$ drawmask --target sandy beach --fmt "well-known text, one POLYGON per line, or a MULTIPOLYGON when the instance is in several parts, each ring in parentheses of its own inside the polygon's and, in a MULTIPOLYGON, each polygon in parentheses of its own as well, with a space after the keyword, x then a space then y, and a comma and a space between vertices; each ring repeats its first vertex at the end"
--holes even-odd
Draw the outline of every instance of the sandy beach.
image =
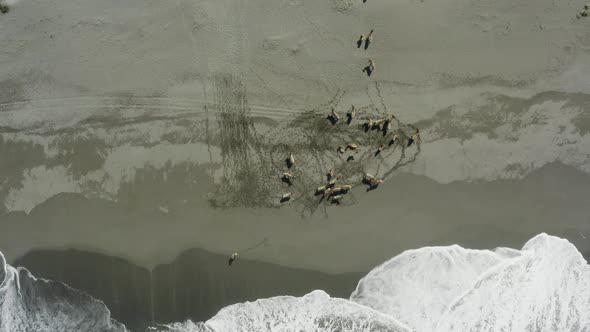
POLYGON ((126 1, 23 0, 9 3, 11 10, 0 18, 0 248, 12 262, 31 250, 75 248, 121 257, 145 268, 171 262, 186 249, 199 248, 226 255, 268 238, 270 245, 248 252, 247 259, 332 273, 362 272, 409 248, 456 243, 470 248, 519 247, 540 231, 569 239, 582 252, 590 251, 588 210, 590 193, 590 20, 574 17, 584 4, 578 1, 386 0, 282 0, 126 1), (370 155, 383 139, 378 132, 364 133, 359 129, 367 117, 395 116, 394 129, 406 133, 419 127, 422 142, 406 148, 395 146, 375 158, 370 155), (322 202, 313 193, 328 170, 335 167, 354 187, 339 206, 322 202), (291 151, 295 154, 297 178, 291 188, 280 182, 284 160, 291 151), (326 118, 332 107, 343 116, 354 104, 360 116, 350 124, 330 125, 326 118), (362 144, 357 160, 346 164, 335 148, 351 141, 362 144), (368 193, 359 178, 366 172, 385 178, 380 187, 368 193), (358 37, 375 29, 374 40, 367 50, 355 47, 358 37), (370 78, 363 72, 369 58, 377 64, 370 78), (288 190, 294 198, 282 206, 277 199, 288 190))

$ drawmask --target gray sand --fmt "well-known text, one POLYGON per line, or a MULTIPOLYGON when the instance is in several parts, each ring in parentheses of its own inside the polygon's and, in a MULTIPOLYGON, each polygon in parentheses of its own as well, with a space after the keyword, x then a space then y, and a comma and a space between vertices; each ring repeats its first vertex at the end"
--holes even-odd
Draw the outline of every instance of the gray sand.
MULTIPOLYGON (((421 177, 406 175, 395 177, 370 193, 359 187, 351 193, 359 202, 350 206, 331 206, 303 220, 295 208, 273 209, 234 208, 224 209, 207 209, 194 203, 171 208, 172 212, 165 214, 156 210, 148 203, 138 205, 137 201, 150 201, 149 193, 133 202, 117 204, 80 198, 78 194, 61 194, 40 205, 27 216, 21 213, 12 213, 3 216, 3 224, 11 231, 0 234, 6 256, 13 259, 33 248, 58 248, 70 246, 97 251, 126 258, 147 267, 173 260, 182 250, 192 247, 201 247, 229 255, 233 251, 248 247, 268 236, 270 247, 249 252, 246 257, 292 266, 309 268, 330 272, 363 271, 406 249, 430 245, 457 243, 472 248, 489 248, 499 246, 519 248, 532 236, 543 231, 568 238, 583 252, 590 246, 578 233, 590 234, 587 212, 590 179, 568 167, 552 165, 534 173, 523 181, 502 181, 476 184, 460 183, 442 185, 421 177)), ((162 187, 152 180, 149 186, 162 187)))
POLYGON ((579 4, 572 1, 403 1, 299 0, 130 2, 54 1, 24 0, 12 4, 9 14, 0 16, 0 213, 0 249, 12 260, 33 249, 74 247, 126 258, 146 268, 172 261, 182 250, 198 247, 225 255, 269 237, 270 247, 249 252, 247 258, 329 272, 363 271, 406 249, 429 245, 456 243, 474 248, 502 246, 518 247, 540 231, 569 238, 582 251, 590 249, 588 213, 590 158, 590 81, 588 20, 575 20, 579 4), (366 115, 395 114, 403 131, 415 123, 422 131, 421 148, 393 149, 379 159, 364 158, 341 169, 355 184, 363 170, 387 178, 378 189, 367 193, 362 185, 353 189, 341 206, 318 205, 311 194, 323 173, 340 162, 333 149, 347 139, 358 139, 370 150, 381 139, 375 133, 363 137, 356 122, 349 127, 330 127, 324 118, 331 106, 344 113, 354 103, 366 115), (278 180, 282 159, 293 149, 300 163, 301 182, 294 186, 294 200, 280 209, 276 198, 287 189, 278 180), (375 39, 367 51, 355 48, 357 37, 375 28, 375 39), (368 78, 362 71, 369 57, 376 62, 376 71, 368 78))

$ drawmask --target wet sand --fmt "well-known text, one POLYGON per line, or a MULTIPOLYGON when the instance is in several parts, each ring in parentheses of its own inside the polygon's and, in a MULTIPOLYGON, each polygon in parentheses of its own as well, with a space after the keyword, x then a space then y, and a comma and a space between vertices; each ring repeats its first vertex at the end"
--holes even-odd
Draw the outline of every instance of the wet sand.
MULTIPOLYGON (((13 259, 32 249, 74 247, 126 258, 141 266, 150 267, 171 261, 186 248, 199 247, 227 255, 268 238, 269 246, 250 251, 246 257, 289 266, 332 272, 364 271, 406 249, 432 245, 456 243, 471 248, 489 248, 498 246, 519 247, 534 234, 546 232, 570 239, 582 252, 590 248, 590 243, 579 235, 589 233, 587 208, 590 178, 563 165, 549 165, 520 181, 500 181, 493 183, 468 184, 457 182, 443 186, 423 177, 404 174, 390 179, 377 190, 366 193, 364 188, 355 189, 352 194, 358 203, 350 206, 330 206, 303 220, 295 207, 278 209, 248 208, 206 209, 193 203, 170 207, 171 212, 165 214, 147 204, 109 202, 85 199, 76 194, 60 194, 37 207, 27 216, 20 212, 3 215, 3 227, 12 231, 0 234, 6 256, 13 259)), ((151 179, 150 185, 162 188, 151 179)))
POLYGON ((322 289, 335 297, 348 298, 362 275, 360 273, 332 275, 306 270, 296 269, 239 258, 231 267, 227 265, 227 257, 192 248, 184 252, 170 264, 157 265, 152 271, 137 266, 123 259, 88 252, 72 250, 58 251, 33 251, 14 262, 26 268, 38 277, 59 280, 74 288, 83 290, 106 304, 114 318, 133 331, 144 331, 148 325, 162 324, 187 320, 203 321, 213 316, 222 308, 230 304, 283 295, 301 296, 317 289, 322 289))
POLYGON ((197 247, 225 256, 269 238, 269 246, 248 252, 247 259, 332 273, 363 272, 408 248, 455 243, 471 248, 518 247, 541 231, 569 239, 582 252, 590 250, 588 213, 590 184, 590 69, 588 20, 575 20, 579 3, 549 1, 404 1, 300 0, 129 2, 55 1, 25 0, 12 3, 10 13, 0 16, 0 249, 11 262, 32 250, 75 248, 126 259, 143 270, 174 261, 183 251, 197 247), (389 112, 396 116, 395 130, 406 133, 413 124, 421 129, 421 144, 404 149, 397 145, 374 159, 369 153, 385 138, 375 131, 365 135, 358 127, 366 116, 383 117, 389 112), (339 206, 320 204, 313 193, 325 171, 334 167, 356 186, 339 206), (343 115, 354 104, 362 117, 350 125, 330 126, 325 118, 332 106, 343 115), (279 181, 289 151, 296 153, 298 178, 291 189, 279 181), (364 146, 356 163, 343 163, 334 148, 352 140, 364 146), (385 177, 385 182, 370 193, 358 184, 363 171, 385 177), (355 47, 358 36, 375 28, 375 38, 367 51, 355 47), (295 193, 292 202, 281 207, 277 198, 288 189, 295 193), (362 71, 369 57, 378 64, 370 78, 362 71))

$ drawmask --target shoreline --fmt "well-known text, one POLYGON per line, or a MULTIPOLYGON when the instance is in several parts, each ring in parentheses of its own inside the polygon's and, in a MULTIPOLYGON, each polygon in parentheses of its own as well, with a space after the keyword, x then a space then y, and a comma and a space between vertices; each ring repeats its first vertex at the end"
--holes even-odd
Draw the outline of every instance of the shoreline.
POLYGON ((585 197, 590 189, 590 178, 570 167, 557 164, 544 167, 521 181, 504 180, 490 183, 454 183, 443 185, 419 176, 403 174, 394 177, 376 190, 369 193, 354 189, 352 195, 359 201, 353 206, 329 207, 326 215, 320 212, 310 218, 302 219, 295 207, 278 209, 202 209, 207 205, 172 205, 168 214, 147 206, 129 211, 129 205, 82 198, 75 194, 61 194, 38 206, 28 215, 17 213, 4 214, 0 219, 0 228, 13 230, 0 233, 6 257, 19 257, 31 250, 69 247, 90 250, 127 259, 146 268, 173 260, 179 252, 195 246, 227 256, 236 250, 249 247, 267 237, 270 245, 250 252, 247 258, 298 268, 304 268, 331 273, 363 271, 409 248, 455 243, 469 248, 484 249, 486 243, 517 248, 533 235, 543 232, 570 239, 582 253, 590 249, 590 244, 578 234, 588 234, 585 197), (494 201, 494 206, 483 207, 475 202, 494 201), (469 233, 461 235, 468 224, 469 233), (492 240, 488 234, 496 234, 492 240))

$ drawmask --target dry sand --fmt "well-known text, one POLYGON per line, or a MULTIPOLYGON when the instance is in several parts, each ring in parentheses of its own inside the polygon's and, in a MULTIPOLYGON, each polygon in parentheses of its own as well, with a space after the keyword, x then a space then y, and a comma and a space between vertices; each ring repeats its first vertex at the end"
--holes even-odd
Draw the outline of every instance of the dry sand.
POLYGON ((413 1, 358 0, 152 1, 115 2, 23 0, 12 4, 10 13, 0 16, 0 183, 0 249, 12 260, 34 248, 78 247, 124 257, 147 267, 169 261, 186 248, 199 247, 227 254, 268 237, 272 246, 249 253, 250 258, 286 265, 335 272, 363 270, 403 250, 431 244, 459 243, 470 247, 519 246, 539 231, 567 237, 582 250, 590 250, 588 212, 590 157, 590 93, 589 20, 574 18, 582 4, 574 1, 477 0, 413 1), (333 149, 350 138, 371 146, 379 141, 379 135, 361 136, 357 121, 351 127, 330 127, 324 117, 332 106, 342 113, 355 103, 364 116, 394 113, 405 131, 411 122, 421 128, 422 144, 403 152, 398 148, 377 161, 368 158, 341 168, 355 182, 363 171, 389 176, 379 189, 368 193, 357 186, 340 207, 319 205, 310 194, 323 172, 339 163, 333 149), (276 197, 286 190, 277 179, 286 152, 295 150, 302 174, 289 207, 277 208, 276 197), (375 28, 375 38, 367 51, 355 47, 357 38, 375 28), (371 57, 377 68, 370 78, 361 71, 371 57))

